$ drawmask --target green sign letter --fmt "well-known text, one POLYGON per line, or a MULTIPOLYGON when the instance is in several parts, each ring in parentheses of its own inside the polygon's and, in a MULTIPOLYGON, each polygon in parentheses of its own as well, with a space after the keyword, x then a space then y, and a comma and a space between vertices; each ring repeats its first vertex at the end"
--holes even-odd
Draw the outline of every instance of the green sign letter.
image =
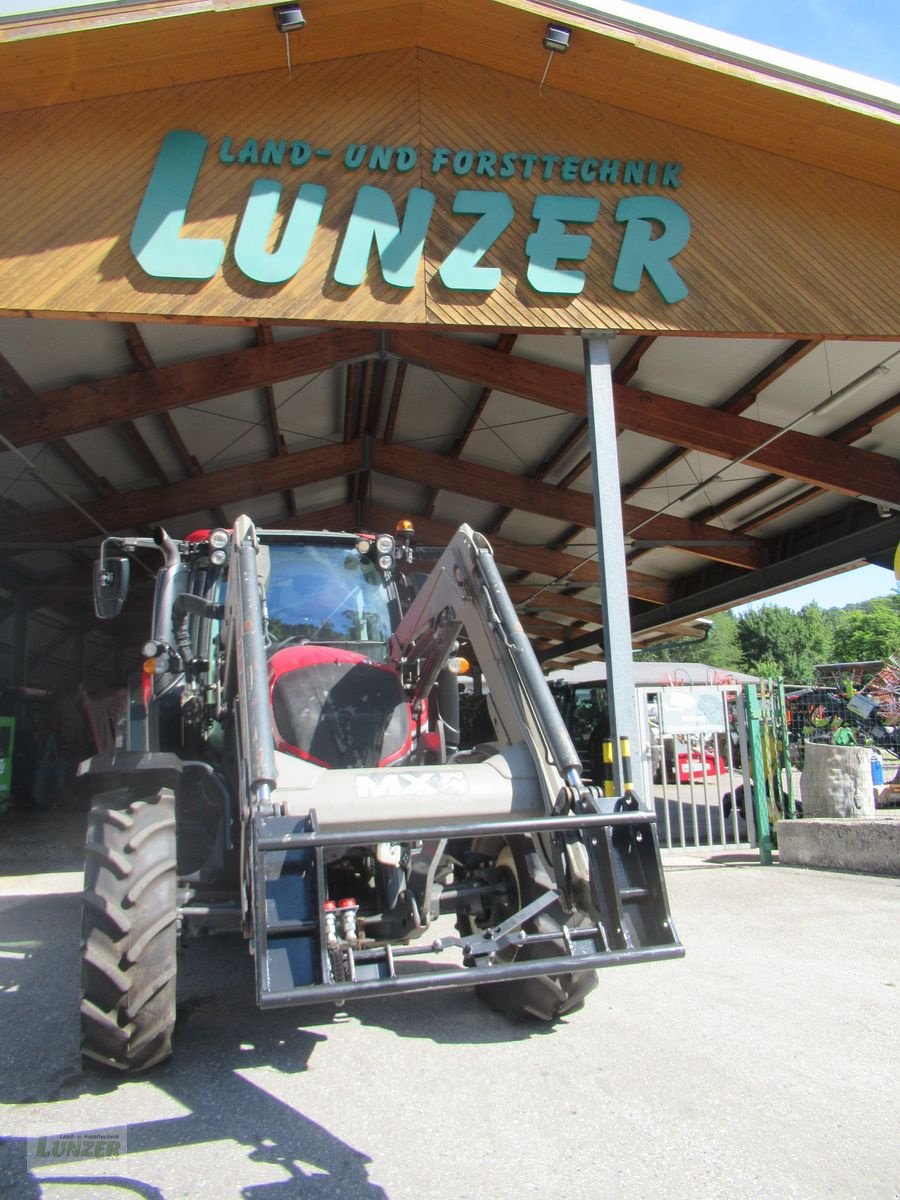
POLYGON ((347 227, 334 273, 335 281, 346 286, 357 286, 364 281, 373 239, 376 244, 384 280, 394 287, 410 288, 415 285, 417 267, 423 251, 426 233, 435 201, 434 194, 424 189, 414 188, 409 192, 402 229, 391 196, 383 189, 371 186, 364 186, 359 189, 347 227))
POLYGON ((234 255, 237 266, 249 278, 264 284, 280 284, 291 278, 303 265, 320 219, 327 192, 323 186, 305 183, 299 189, 287 222, 283 229, 278 248, 269 253, 265 248, 272 225, 276 217, 282 188, 275 180, 257 180, 253 185, 235 242, 234 255))
POLYGON ((162 278, 207 280, 219 269, 225 252, 225 243, 218 239, 180 237, 190 199, 197 180, 208 143, 206 136, 191 131, 177 130, 166 134, 134 225, 130 242, 131 249, 142 269, 149 275, 162 278))
POLYGON ((480 218, 446 258, 437 272, 446 287, 457 290, 491 291, 500 283, 501 268, 476 266, 478 262, 514 219, 514 209, 506 193, 490 191, 460 190, 454 199, 453 212, 468 214, 482 214, 480 218))
POLYGON ((527 238, 525 250, 528 258, 527 280, 536 291, 549 294, 578 294, 583 290, 585 279, 583 271, 572 269, 558 269, 557 264, 560 259, 571 261, 583 261, 591 250, 591 236, 566 233, 564 223, 568 221, 586 224, 595 220, 600 210, 600 199, 588 197, 558 196, 540 195, 536 199, 531 213, 538 223, 537 230, 527 238))
POLYGON ((686 211, 675 201, 667 198, 647 196, 621 199, 616 210, 615 219, 626 224, 612 285, 619 291, 635 292, 640 288, 643 270, 647 272, 666 302, 672 304, 688 296, 688 289, 670 262, 686 245, 691 231, 690 219, 686 211), (653 220, 662 225, 662 233, 653 239, 653 220))

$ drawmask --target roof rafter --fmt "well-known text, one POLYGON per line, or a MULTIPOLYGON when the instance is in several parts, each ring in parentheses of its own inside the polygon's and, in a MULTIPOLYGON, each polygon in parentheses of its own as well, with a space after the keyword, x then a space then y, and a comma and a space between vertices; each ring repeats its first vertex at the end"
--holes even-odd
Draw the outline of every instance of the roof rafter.
MULTIPOLYGON (((278 415, 278 408, 274 388, 271 383, 265 383, 262 389, 268 423, 272 441, 272 457, 278 457, 287 453, 287 448, 284 437, 281 431, 278 415)), ((272 332, 270 327, 262 325, 257 328, 257 345, 272 345, 274 340, 272 332)), ((293 490, 289 489, 284 493, 285 502, 290 513, 296 513, 296 505, 293 490)))
MULTIPOLYGON (((730 460, 741 459, 756 468, 853 496, 862 492, 892 503, 900 503, 900 467, 888 456, 846 447, 838 447, 827 440, 718 410, 712 422, 710 408, 620 384, 614 384, 617 427, 730 460)), ((405 331, 392 334, 391 350, 412 361, 455 376, 580 415, 586 411, 585 384, 580 372, 503 354, 436 334, 405 331)))
MULTIPOLYGON (((541 546, 526 545, 506 537, 491 537, 490 542, 497 562, 508 567, 552 578, 566 576, 573 584, 596 585, 599 580, 599 568, 595 559, 581 559, 573 555, 541 546)), ((653 603, 665 603, 674 593, 670 582, 645 573, 628 571, 629 592, 633 597, 653 603)), ((293 527, 334 528, 342 529, 352 527, 353 517, 352 505, 344 505, 299 515, 293 527)), ((445 546, 456 532, 457 525, 418 515, 413 517, 418 545, 445 546)), ((375 504, 368 507, 367 516, 373 528, 392 529, 399 518, 411 516, 408 511, 375 504)), ((527 589, 533 593, 537 588, 533 585, 527 589)))
MULTIPOLYGON (((153 487, 118 494, 111 500, 91 501, 81 507, 110 530, 122 530, 148 522, 156 522, 269 494, 294 485, 314 483, 348 475, 362 468, 362 447, 359 440, 345 444, 328 445, 289 454, 265 462, 265 469, 257 462, 227 468, 174 483, 165 488, 153 487)), ((82 512, 66 508, 34 515, 6 539, 10 542, 58 542, 95 532, 95 528, 82 512)))
MULTIPOLYGON (((752 405, 761 391, 768 387, 821 344, 823 338, 797 340, 748 380, 721 404, 715 406, 715 410, 739 414, 752 405)), ((681 460, 687 451, 685 447, 677 446, 658 462, 636 479, 629 482, 623 492, 627 500, 681 460)), ((623 379, 616 382, 628 382, 623 379)))
MULTIPOLYGON (((484 386, 462 430, 458 435, 448 453, 449 458, 460 459, 469 439, 477 428, 494 391, 492 387, 484 386)), ((507 355, 512 353, 518 334, 500 334, 493 349, 507 355)), ((440 489, 434 488, 425 509, 428 516, 432 516, 440 489)), ((494 524, 497 529, 502 522, 502 517, 494 524)))
MULTIPOLYGON (((378 351, 378 336, 372 331, 339 330, 241 350, 217 356, 43 393, 27 406, 7 403, 0 412, 4 433, 16 446, 56 439, 91 428, 183 406, 323 370, 338 363, 368 357, 378 351)), ((623 428, 730 460, 743 458, 750 466, 848 495, 867 494, 890 503, 900 503, 900 469, 890 457, 861 450, 722 411, 710 422, 708 408, 616 383, 616 423, 623 428)), ((429 333, 403 331, 391 334, 391 352, 446 373, 583 416, 586 405, 582 374, 429 333)))
POLYGON ((26 410, 10 403, 0 407, 0 424, 6 437, 16 446, 24 446, 155 413, 159 413, 322 371, 339 363, 370 356, 378 350, 377 332, 342 329, 229 352, 215 356, 77 385, 38 394, 26 410))
MULTIPOLYGON (((583 526, 592 526, 595 519, 591 494, 560 489, 467 461, 463 494, 503 506, 509 505, 527 512, 552 516, 583 526)), ((765 553, 762 544, 752 539, 683 518, 658 514, 626 504, 622 511, 626 531, 641 524, 644 536, 660 539, 701 556, 748 568, 761 565, 765 553)), ((431 452, 394 443, 389 446, 375 439, 371 447, 373 470, 460 493, 462 477, 457 463, 431 452)))
MULTIPOLYGON (((827 440, 849 445, 871 433, 876 426, 900 412, 900 392, 857 417, 829 435, 827 440)), ((822 495, 823 489, 811 486, 797 493, 762 513, 741 522, 739 528, 741 532, 748 532, 822 495)), ((717 511, 721 514, 757 497, 782 481, 779 476, 768 476, 719 505, 717 511)))

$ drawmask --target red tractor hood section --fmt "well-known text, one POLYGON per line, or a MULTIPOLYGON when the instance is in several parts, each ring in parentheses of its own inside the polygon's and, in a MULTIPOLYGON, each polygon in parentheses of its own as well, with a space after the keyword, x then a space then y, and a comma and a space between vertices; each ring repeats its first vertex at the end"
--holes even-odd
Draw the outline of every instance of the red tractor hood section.
POLYGON ((276 748, 327 768, 344 768, 386 766, 402 762, 410 753, 414 728, 412 717, 398 674, 390 665, 377 663, 357 652, 332 646, 302 644, 275 651, 269 662, 269 684, 276 748))
POLYGON ((351 664, 365 664, 371 661, 360 653, 335 647, 315 644, 299 644, 275 651, 269 661, 269 673, 270 687, 283 675, 289 672, 317 665, 342 663, 351 664))

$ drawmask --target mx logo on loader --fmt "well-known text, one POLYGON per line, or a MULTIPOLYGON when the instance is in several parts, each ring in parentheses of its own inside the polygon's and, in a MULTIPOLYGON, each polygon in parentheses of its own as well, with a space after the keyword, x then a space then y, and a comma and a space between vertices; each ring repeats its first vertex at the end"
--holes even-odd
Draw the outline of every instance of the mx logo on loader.
POLYGON ((422 773, 417 773, 365 775, 357 777, 356 784, 357 796, 362 799, 375 799, 387 797, 405 797, 431 795, 466 795, 467 788, 463 771, 431 771, 422 773))

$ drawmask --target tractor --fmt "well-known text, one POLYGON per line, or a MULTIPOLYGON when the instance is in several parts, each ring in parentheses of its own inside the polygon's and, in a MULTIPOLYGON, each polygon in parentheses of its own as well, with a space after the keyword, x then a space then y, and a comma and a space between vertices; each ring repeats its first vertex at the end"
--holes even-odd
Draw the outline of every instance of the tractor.
POLYGON ((150 549, 163 558, 156 575, 152 624, 114 750, 83 762, 80 774, 90 794, 83 904, 81 1016, 84 1060, 127 1072, 147 1069, 170 1055, 176 1019, 176 977, 179 951, 202 931, 241 931, 253 958, 257 1001, 264 1009, 469 986, 511 1019, 552 1022, 581 1007, 601 967, 679 957, 683 952, 670 918, 654 820, 632 792, 610 797, 582 782, 579 758, 505 588, 487 539, 463 524, 442 552, 418 550, 408 524, 391 534, 261 529, 243 515, 232 526, 176 537, 107 537, 93 573, 97 617, 114 618, 126 602, 132 561, 150 549), (474 745, 461 744, 459 713, 460 649, 472 656, 488 696, 493 737, 474 745))

